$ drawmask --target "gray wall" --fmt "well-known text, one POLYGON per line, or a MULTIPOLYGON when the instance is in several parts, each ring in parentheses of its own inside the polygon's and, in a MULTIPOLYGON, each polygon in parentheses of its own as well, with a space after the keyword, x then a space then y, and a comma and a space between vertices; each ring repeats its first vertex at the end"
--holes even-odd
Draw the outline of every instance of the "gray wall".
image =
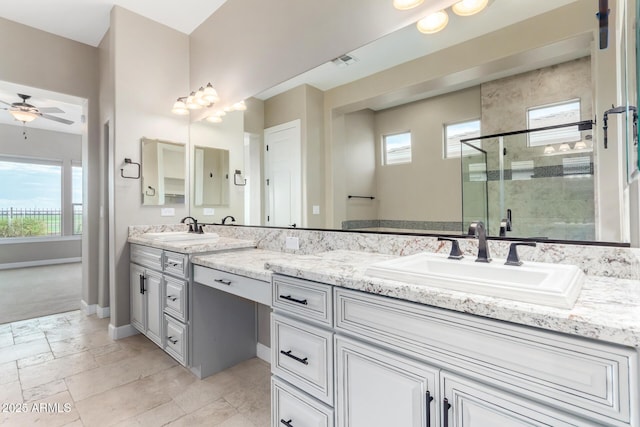
POLYGON ((98 111, 99 63, 98 49, 0 18, 0 33, 12 35, 0 38, 0 50, 2 57, 0 64, 0 80, 30 86, 87 99, 87 133, 82 140, 82 162, 85 173, 83 179, 84 189, 83 200, 85 207, 83 222, 82 254, 85 260, 82 272, 83 280, 82 298, 88 304, 96 304, 98 299, 98 262, 99 173, 99 134, 98 111))

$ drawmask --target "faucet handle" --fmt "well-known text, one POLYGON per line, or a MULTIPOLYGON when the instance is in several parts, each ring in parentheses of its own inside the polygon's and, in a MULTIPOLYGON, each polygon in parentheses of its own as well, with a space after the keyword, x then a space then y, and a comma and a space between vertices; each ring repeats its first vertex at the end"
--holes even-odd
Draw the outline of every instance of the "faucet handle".
POLYGON ((523 263, 519 258, 517 251, 517 246, 530 246, 535 247, 537 242, 515 242, 511 243, 507 259, 504 265, 519 266, 523 264, 523 263))
POLYGON ((448 241, 452 243, 450 253, 448 257, 450 259, 454 259, 458 260, 463 258, 463 254, 459 246, 459 243, 457 239, 451 238, 442 237, 438 237, 437 241, 448 241))

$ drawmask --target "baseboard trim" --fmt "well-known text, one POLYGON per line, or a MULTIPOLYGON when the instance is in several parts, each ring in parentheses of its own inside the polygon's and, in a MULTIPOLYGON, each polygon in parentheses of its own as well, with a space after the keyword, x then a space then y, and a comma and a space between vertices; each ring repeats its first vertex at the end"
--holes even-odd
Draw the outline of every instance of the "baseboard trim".
POLYGON ((130 324, 125 325, 118 327, 116 327, 109 323, 108 331, 110 339, 117 340, 122 339, 131 336, 141 333, 137 329, 130 324))
POLYGON ((103 319, 101 318, 106 318, 110 317, 110 307, 102 307, 98 305, 97 304, 96 311, 97 317, 103 319))
POLYGON ((42 266, 48 265, 61 264, 81 262, 82 261, 81 257, 74 257, 72 258, 50 259, 44 260, 26 261, 22 262, 8 263, 0 264, 0 270, 22 268, 42 266))
POLYGON ((88 316, 95 314, 96 314, 97 308, 97 304, 89 304, 83 300, 81 300, 81 310, 88 316))
POLYGON ((262 344, 258 342, 257 345, 256 349, 257 357, 267 362, 267 363, 271 363, 271 349, 263 344, 262 344))

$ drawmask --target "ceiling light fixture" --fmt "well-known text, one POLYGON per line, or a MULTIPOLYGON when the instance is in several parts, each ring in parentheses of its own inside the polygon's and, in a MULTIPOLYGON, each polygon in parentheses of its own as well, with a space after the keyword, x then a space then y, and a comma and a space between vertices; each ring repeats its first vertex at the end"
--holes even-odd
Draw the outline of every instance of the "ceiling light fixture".
POLYGON ((10 114, 15 118, 13 119, 26 123, 30 122, 34 120, 38 117, 34 112, 28 111, 17 109, 19 110, 9 110, 10 114))
POLYGON ((452 9, 454 13, 460 16, 470 16, 480 12, 485 9, 488 3, 488 0, 462 0, 452 6, 452 9))
POLYGON ((393 5, 396 9, 401 10, 408 10, 414 8, 418 6, 424 2, 424 0, 394 0, 393 5))
POLYGON ((431 14, 423 18, 417 22, 417 27, 420 32, 426 34, 431 34, 436 33, 444 29, 448 22, 449 18, 447 12, 444 10, 442 10, 431 14))

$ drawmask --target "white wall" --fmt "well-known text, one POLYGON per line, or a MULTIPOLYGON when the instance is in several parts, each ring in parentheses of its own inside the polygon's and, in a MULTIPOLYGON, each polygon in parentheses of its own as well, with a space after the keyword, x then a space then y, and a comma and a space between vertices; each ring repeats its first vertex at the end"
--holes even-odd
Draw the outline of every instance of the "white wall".
POLYGON ((112 212, 113 218, 113 255, 110 259, 114 273, 110 280, 111 324, 117 327, 129 324, 129 251, 127 241, 128 225, 175 223, 188 214, 188 194, 186 204, 170 206, 175 209, 175 216, 160 217, 161 206, 141 206, 141 181, 121 178, 120 171, 125 157, 135 162, 141 162, 141 138, 145 137, 187 144, 189 137, 189 127, 188 118, 174 115, 169 111, 176 98, 189 91, 189 43, 188 36, 119 7, 112 9, 109 46, 112 64, 108 67, 113 70, 113 85, 114 101, 112 127, 114 138, 114 160, 110 166, 114 174, 113 185, 114 204, 112 212))

